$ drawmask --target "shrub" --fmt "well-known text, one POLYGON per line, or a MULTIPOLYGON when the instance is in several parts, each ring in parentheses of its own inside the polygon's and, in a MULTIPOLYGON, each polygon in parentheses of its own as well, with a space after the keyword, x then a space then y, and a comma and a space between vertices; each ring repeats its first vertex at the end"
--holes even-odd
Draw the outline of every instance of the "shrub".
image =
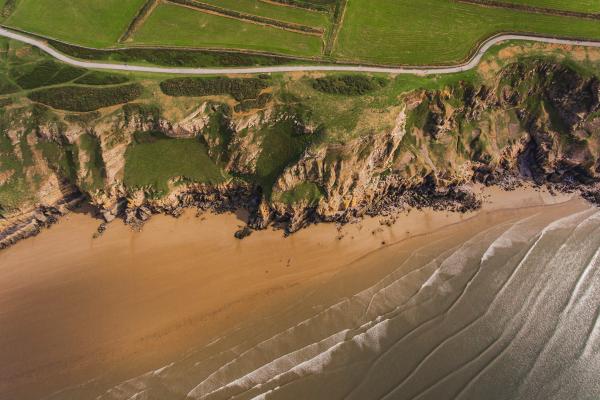
POLYGON ((259 95, 257 99, 253 99, 245 100, 241 102, 234 108, 236 112, 244 112, 248 111, 252 109, 260 109, 265 107, 268 102, 272 99, 272 95, 269 93, 264 93, 259 95))
POLYGON ((304 202, 310 207, 316 206, 321 198, 324 196, 322 189, 314 183, 310 182, 303 182, 296 186, 292 189, 288 191, 281 193, 279 200, 283 202, 283 203, 292 205, 297 203, 304 202))
POLYGON ((318 11, 331 11, 335 5, 340 1, 338 0, 274 0, 275 2, 284 4, 313 10, 318 11))
POLYGON ((47 60, 36 64, 32 69, 24 70, 20 67, 11 70, 11 74, 18 85, 24 89, 33 89, 41 87, 69 82, 85 74, 86 70, 66 65, 60 64, 51 60, 47 60))
POLYGON ((106 107, 130 102, 136 99, 142 94, 143 90, 142 86, 138 84, 130 84, 122 86, 97 88, 70 86, 44 89, 33 92, 27 96, 30 100, 44 104, 56 109, 78 112, 85 112, 94 111, 106 107))
POLYGON ((164 81, 160 83, 161 90, 167 95, 179 97, 184 96, 190 97, 228 94, 239 101, 247 99, 256 99, 261 91, 269 85, 263 80, 255 78, 241 79, 234 79, 218 77, 216 78, 177 78, 164 81))
POLYGON ((16 85, 3 76, 1 76, 0 79, 0 95, 9 94, 14 93, 20 91, 20 88, 16 85))
POLYGON ((387 82, 384 78, 374 77, 370 77, 362 75, 343 75, 339 76, 331 76, 320 78, 313 80, 312 85, 314 89, 324 93, 353 96, 363 95, 386 86, 387 82))

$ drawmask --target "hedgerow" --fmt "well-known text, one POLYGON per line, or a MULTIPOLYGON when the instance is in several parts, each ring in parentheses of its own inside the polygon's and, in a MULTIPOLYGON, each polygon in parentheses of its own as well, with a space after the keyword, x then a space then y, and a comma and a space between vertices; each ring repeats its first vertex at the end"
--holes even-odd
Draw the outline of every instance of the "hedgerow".
POLYGON ((136 99, 142 94, 143 90, 142 86, 138 84, 130 84, 121 86, 97 88, 93 87, 86 87, 70 86, 44 89, 32 92, 27 96, 30 100, 44 104, 56 109, 79 112, 85 112, 97 110, 101 108, 130 102, 136 99))
POLYGON ((294 6, 313 10, 320 11, 331 11, 336 4, 340 0, 273 0, 275 2, 294 6))
POLYGON ((384 78, 376 77, 370 77, 362 75, 343 75, 341 76, 331 76, 320 78, 313 80, 312 85, 314 89, 324 93, 344 95, 363 95, 383 87, 388 83, 384 78))
POLYGON ((247 66, 262 66, 279 65, 288 63, 292 60, 286 57, 241 53, 243 52, 181 49, 160 49, 138 48, 115 50, 101 50, 84 48, 50 40, 51 45, 59 51, 77 58, 89 60, 105 60, 130 63, 139 62, 171 67, 186 66, 192 67, 247 66))
POLYGON ((236 78, 234 79, 218 77, 216 78, 176 78, 167 80, 160 83, 161 90, 167 95, 177 97, 191 97, 229 94, 238 101, 242 101, 246 99, 256 99, 261 91, 269 86, 264 80, 256 78, 240 79, 236 78))

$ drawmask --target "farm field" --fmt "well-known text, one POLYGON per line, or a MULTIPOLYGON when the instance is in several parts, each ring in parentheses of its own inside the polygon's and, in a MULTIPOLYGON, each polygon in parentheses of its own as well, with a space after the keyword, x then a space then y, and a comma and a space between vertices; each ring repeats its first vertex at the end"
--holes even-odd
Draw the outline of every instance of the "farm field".
MULTIPOLYGON (((3 25, 76 45, 105 49, 117 49, 127 47, 170 47, 258 52, 318 60, 389 65, 444 65, 460 63, 470 56, 479 43, 498 33, 518 33, 577 39, 600 40, 600 21, 596 19, 531 12, 524 10, 464 3, 457 0, 424 0, 417 2, 410 0, 292 0, 293 6, 258 0, 110 0, 19 0, 13 9, 0 1, 4 17, 3 25)), ((600 14, 600 0, 583 0, 577 3, 560 0, 498 0, 508 5, 512 4, 600 14)), ((194 62, 182 62, 177 65, 204 66, 194 62)), ((148 63, 148 57, 140 57, 139 62, 148 63)), ((136 62, 135 58, 126 61, 136 62)))
POLYGON ((529 6, 555 9, 560 10, 572 11, 588 13, 600 13, 600 0, 580 0, 576 1, 568 0, 502 0, 503 3, 529 6))
POLYGON ((326 28, 330 23, 330 19, 326 13, 292 7, 287 7, 265 2, 258 0, 202 0, 203 3, 241 12, 274 19, 281 21, 305 25, 318 28, 326 28))
POLYGON ((309 56, 315 56, 319 55, 322 43, 319 37, 304 34, 233 19, 200 12, 176 5, 170 4, 161 4, 152 14, 143 26, 133 37, 133 43, 148 45, 162 45, 166 43, 170 45, 192 47, 209 47, 258 50, 292 55, 309 56))
POLYGON ((30 32, 76 44, 95 47, 107 47, 114 46, 140 8, 144 4, 145 0, 24 0, 19 0, 13 13, 5 20, 4 24, 30 32))
POLYGON ((435 64, 452 64, 465 60, 477 44, 496 33, 505 32, 531 33, 552 36, 600 39, 600 23, 595 20, 521 12, 516 10, 483 7, 476 5, 460 3, 444 0, 423 0, 417 3, 410 0, 399 0, 392 2, 384 0, 351 0, 348 4, 344 21, 334 54, 337 58, 355 61, 367 61, 375 63, 424 65, 435 64), (398 25, 400 19, 403 23, 398 25))

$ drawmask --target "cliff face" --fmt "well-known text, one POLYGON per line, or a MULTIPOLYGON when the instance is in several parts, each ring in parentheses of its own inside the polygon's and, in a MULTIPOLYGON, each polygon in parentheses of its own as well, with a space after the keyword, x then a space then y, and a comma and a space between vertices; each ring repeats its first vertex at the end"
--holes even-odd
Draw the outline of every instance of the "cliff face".
POLYGON ((188 115, 178 119, 166 118, 160 108, 135 103, 120 107, 101 117, 91 112, 71 119, 36 105, 14 108, 3 115, 8 137, 3 145, 19 168, 4 168, 0 179, 6 181, 17 172, 33 189, 3 208, 0 224, 0 247, 33 233, 56 218, 77 200, 87 199, 107 221, 119 216, 132 224, 140 224, 156 212, 180 213, 181 207, 193 206, 224 211, 246 206, 251 212, 250 226, 261 229, 273 222, 292 232, 312 221, 346 221, 364 214, 386 213, 391 208, 417 204, 442 205, 457 209, 477 206, 477 201, 460 186, 471 181, 512 186, 524 177, 543 183, 591 187, 600 172, 600 84, 598 79, 557 63, 531 60, 506 66, 494 79, 478 85, 464 82, 437 90, 417 90, 403 94, 377 117, 389 121, 387 127, 341 141, 331 139, 326 125, 314 123, 304 112, 282 100, 269 102, 264 108, 238 113, 221 101, 205 100, 188 115), (139 179, 140 171, 132 169, 133 160, 142 160, 151 173, 168 170, 179 152, 169 158, 170 146, 151 154, 152 147, 173 142, 189 140, 190 146, 201 145, 203 163, 187 174, 172 170, 162 191, 150 180, 139 179), (215 170, 213 174, 190 179, 199 168, 215 170))

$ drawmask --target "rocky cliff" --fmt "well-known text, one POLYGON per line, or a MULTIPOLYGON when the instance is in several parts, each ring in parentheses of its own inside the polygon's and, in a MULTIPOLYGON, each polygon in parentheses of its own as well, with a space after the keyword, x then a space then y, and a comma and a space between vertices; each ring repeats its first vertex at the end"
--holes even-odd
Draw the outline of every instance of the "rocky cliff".
POLYGON ((260 229, 273 224, 291 233, 314 221, 348 221, 366 214, 385 214, 396 208, 424 205, 462 210, 477 207, 479 202, 465 187, 465 183, 480 182, 511 187, 523 179, 580 189, 591 199, 600 169, 600 82, 597 77, 561 63, 530 59, 505 66, 493 77, 480 82, 462 81, 435 89, 403 91, 384 107, 358 116, 362 134, 346 135, 319 120, 298 103, 311 101, 280 93, 254 108, 241 111, 219 97, 201 99, 188 115, 170 118, 161 106, 133 103, 99 112, 77 114, 61 113, 36 104, 16 104, 2 111, 3 136, 0 175, 1 218, 0 223, 0 248, 33 234, 81 201, 89 203, 106 222, 118 217, 138 227, 154 213, 164 212, 176 215, 186 206, 223 212, 243 207, 250 211, 249 228, 260 229))

